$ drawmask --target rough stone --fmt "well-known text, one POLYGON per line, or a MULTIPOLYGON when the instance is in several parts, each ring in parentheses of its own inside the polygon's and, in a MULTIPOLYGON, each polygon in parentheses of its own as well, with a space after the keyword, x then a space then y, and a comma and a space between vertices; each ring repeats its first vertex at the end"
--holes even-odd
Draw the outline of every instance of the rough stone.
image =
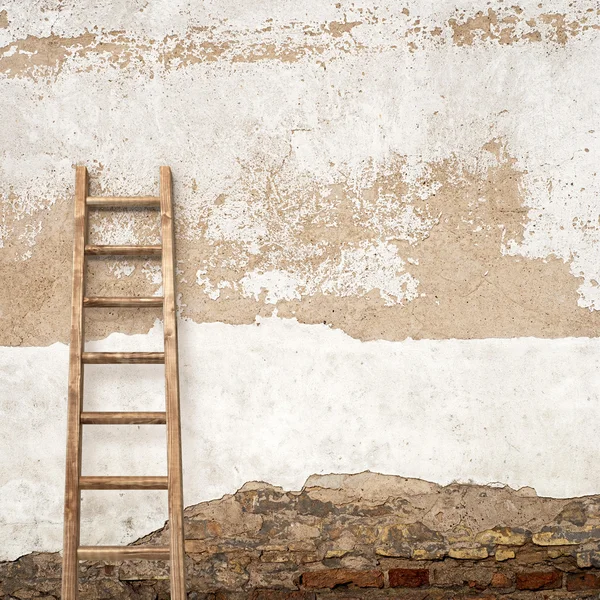
POLYGON ((572 546, 564 547, 548 547, 547 552, 548 557, 555 559, 564 556, 573 556, 574 550, 572 546))
MULTIPOLYGON (((198 598, 219 593, 224 600, 247 600, 245 595, 257 591, 265 597, 305 598, 295 592, 318 590, 319 600, 346 594, 366 600, 384 600, 386 586, 403 592, 407 600, 423 600, 418 594, 425 589, 432 600, 489 595, 489 590, 496 590, 499 595, 518 594, 560 589, 563 575, 571 589, 563 593, 584 593, 573 586, 595 585, 600 561, 600 546, 591 540, 581 544, 541 546, 529 540, 517 546, 530 532, 555 534, 558 529, 593 530, 600 515, 598 504, 588 500, 584 503, 540 498, 508 490, 454 484, 445 488, 412 480, 363 474, 356 476, 315 477, 302 494, 254 482, 233 495, 185 509, 187 541, 189 580, 198 598), (502 525, 493 525, 489 520, 502 514, 502 525), (318 487, 319 480, 333 487, 318 487), (476 521, 484 524, 478 529, 472 526, 476 521), (457 511, 458 497, 464 506, 457 511)), ((81 572, 90 599, 156 600, 168 589, 168 570, 163 564, 160 569, 144 560, 127 563, 82 563, 81 572)), ((56 554, 30 554, 12 562, 0 563, 0 598, 60 594, 60 556, 56 554)), ((167 538, 168 526, 145 537, 144 543, 163 543, 167 538)))
POLYGON ((436 548, 429 550, 422 548, 415 548, 412 553, 412 558, 416 560, 439 560, 443 558, 447 555, 447 549, 441 548, 436 548))
POLYGON ((547 526, 540 532, 534 534, 532 539, 535 544, 543 546, 562 545, 577 545, 589 542, 596 542, 600 541, 600 528, 594 525, 579 528, 576 530, 570 530, 566 528, 555 526, 547 526))
POLYGON ((502 572, 497 572, 493 574, 491 581, 491 587, 496 588, 508 588, 513 586, 513 582, 511 578, 506 574, 502 572))
POLYGON ((589 552, 578 552, 576 555, 576 562, 578 567, 583 568, 587 568, 591 567, 591 558, 589 552))
POLYGON ((475 539, 479 543, 485 545, 499 545, 520 546, 525 544, 531 537, 531 533, 524 530, 505 527, 496 527, 496 528, 484 531, 478 534, 475 539))
POLYGON ((497 548, 495 552, 495 557, 496 561, 501 562, 512 559, 514 559, 516 555, 514 550, 510 549, 502 548, 497 548))
POLYGON ((437 532, 433 531, 419 521, 415 523, 397 524, 383 527, 380 534, 379 543, 376 548, 376 553, 381 556, 410 558, 415 547, 422 548, 430 552, 438 549, 444 545, 444 537, 437 532))
POLYGON ((452 558, 463 560, 479 560, 484 559, 488 557, 488 550, 484 546, 479 548, 452 548, 448 551, 448 555, 452 558))
POLYGON ((331 550, 327 550, 325 554, 325 558, 341 558, 348 554, 351 550, 337 549, 329 549, 331 550))

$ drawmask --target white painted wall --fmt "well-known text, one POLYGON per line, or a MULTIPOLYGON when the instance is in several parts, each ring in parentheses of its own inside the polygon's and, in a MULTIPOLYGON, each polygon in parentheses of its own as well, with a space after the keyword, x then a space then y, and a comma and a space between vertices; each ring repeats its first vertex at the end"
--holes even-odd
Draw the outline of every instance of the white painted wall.
MULTIPOLYGON (((10 57, 12 42, 29 36, 75 36, 97 30, 98 40, 112 40, 110 30, 122 30, 144 50, 144 60, 117 65, 94 53, 66 60, 58 72, 41 70, 16 76, 0 75, 0 192, 5 210, 30 224, 25 236, 15 240, 10 226, 0 220, 0 245, 23 244, 20 262, 31 258, 47 207, 73 191, 72 163, 103 163, 98 182, 116 194, 151 193, 158 164, 170 164, 175 172, 178 217, 191 225, 184 234, 194 238, 194 223, 206 218, 209 241, 234 240, 244 252, 252 253, 262 232, 261 205, 247 195, 241 179, 247 165, 261 173, 283 167, 291 196, 304 194, 303 181, 322 189, 343 179, 367 187, 395 154, 407 158, 406 181, 415 181, 429 163, 455 157, 471 170, 485 169, 480 148, 491 139, 500 138, 524 175, 530 215, 523 242, 508 242, 499 252, 542 258, 557 256, 569 261, 571 274, 582 277, 579 303, 596 311, 600 305, 599 183, 600 145, 600 37, 594 32, 570 39, 564 47, 551 42, 454 46, 446 30, 440 40, 416 38, 419 50, 411 53, 406 44, 407 23, 393 0, 379 3, 377 23, 367 19, 371 1, 327 3, 317 1, 98 3, 29 3, 7 0, 9 27, 0 30, 2 55, 10 57), (190 27, 210 25, 218 41, 230 41, 242 53, 258 42, 293 46, 303 26, 343 20, 363 20, 343 48, 330 44, 323 55, 310 54, 296 62, 221 60, 166 68, 160 59, 166 35, 190 36, 190 27), (214 209, 214 198, 226 191, 231 211, 214 209), (256 33, 272 17, 270 34, 256 33)), ((297 489, 312 472, 354 472, 366 469, 445 483, 455 480, 533 486, 543 495, 568 496, 600 492, 598 465, 600 341, 591 339, 361 342, 324 326, 310 326, 272 318, 250 325, 181 323, 181 360, 186 505, 220 496, 255 478, 297 489)), ((35 550, 58 550, 61 546, 68 352, 63 344, 44 347, 0 348, 0 560, 35 550)), ((267 289, 266 302, 315 294, 362 295, 376 289, 388 303, 407 302, 420 291, 403 259, 370 260, 373 271, 363 278, 363 258, 391 251, 383 237, 358 253, 343 280, 335 263, 325 263, 321 287, 308 284, 299 272, 247 273, 239 282, 248 298, 267 289)), ((89 544, 129 541, 161 525, 167 513, 163 495, 138 492, 85 493, 83 540, 89 544), (113 538, 116 522, 124 533, 113 538)), ((84 453, 86 474, 158 473, 165 465, 157 428, 135 434, 96 428, 84 453)), ((160 367, 89 367, 89 408, 160 409, 160 367)), ((473 1, 437 2, 414 0, 407 4, 427 24, 447 21, 457 7, 472 10, 473 1)), ((159 349, 161 335, 157 327, 145 336, 119 336, 88 346, 97 349, 159 349)), ((586 9, 585 3, 551 0, 544 11, 569 12, 586 9)), ((433 224, 417 221, 405 233, 425 232, 433 224)), ((537 0, 521 3, 527 15, 538 13, 537 0)), ((216 292, 199 274, 197 283, 209 295, 216 292)))
MULTIPOLYGON (((600 340, 592 339, 541 340, 536 338, 389 342, 361 342, 321 325, 307 325, 271 317, 246 326, 180 323, 185 503, 189 505, 233 492, 249 480, 261 480, 298 490, 311 473, 375 471, 425 479, 444 484, 454 481, 532 486, 542 495, 565 497, 599 492, 597 425, 600 418, 600 340)), ((0 559, 11 559, 31 550, 57 550, 61 548, 68 347, 56 344, 45 348, 1 348, 0 359, 3 451, 0 458, 0 559)), ((126 492, 84 492, 82 536, 87 544, 125 543, 162 525, 166 517, 166 493, 126 492)), ((109 428, 89 427, 97 432, 84 440, 84 474, 164 474, 163 426, 109 428)), ((122 366, 86 366, 87 409, 161 409, 161 366, 122 366)), ((158 326, 147 335, 127 336, 119 334, 87 347, 97 350, 156 350, 163 340, 158 326)))

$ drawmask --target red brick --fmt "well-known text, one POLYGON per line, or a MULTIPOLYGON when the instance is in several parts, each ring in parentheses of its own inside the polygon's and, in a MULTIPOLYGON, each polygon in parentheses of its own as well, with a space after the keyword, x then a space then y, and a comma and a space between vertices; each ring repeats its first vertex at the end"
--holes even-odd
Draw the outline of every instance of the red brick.
POLYGON ((429 585, 429 569, 418 569, 396 568, 389 570, 389 583, 390 587, 398 587, 415 588, 429 585))
POLYGON ((296 591, 286 590, 254 590, 250 596, 251 600, 316 600, 316 594, 313 592, 296 591))
POLYGON ((498 588, 507 588, 512 587, 512 582, 510 578, 505 574, 501 572, 497 572, 493 574, 491 582, 491 587, 498 588))
POLYGON ((266 589, 262 590, 254 590, 250 596, 251 600, 316 600, 316 594, 313 592, 282 590, 270 590, 266 589))
POLYGON ((600 578, 598 575, 591 573, 580 573, 576 574, 567 574, 567 591, 593 590, 600 589, 600 578))
POLYGON ((481 582, 481 581, 474 580, 470 580, 465 582, 464 582, 469 588, 481 591, 486 589, 487 585, 481 582))
MULTIPOLYGON (((492 594, 478 595, 474 596, 470 593, 457 595, 453 593, 449 596, 443 596, 444 600, 498 600, 498 596, 492 594)), ((508 596, 504 596, 502 597, 508 600, 508 596)), ((438 596, 435 597, 438 598, 438 596)))
POLYGON ((516 577, 516 587, 520 590, 542 590, 557 589, 562 587, 562 572, 558 571, 552 571, 550 572, 539 572, 519 573, 516 577))
POLYGON ((378 570, 368 570, 364 571, 343 569, 331 569, 327 570, 312 571, 303 573, 301 581, 304 586, 310 588, 333 588, 339 585, 352 585, 365 588, 382 588, 384 583, 383 578, 383 573, 378 570))

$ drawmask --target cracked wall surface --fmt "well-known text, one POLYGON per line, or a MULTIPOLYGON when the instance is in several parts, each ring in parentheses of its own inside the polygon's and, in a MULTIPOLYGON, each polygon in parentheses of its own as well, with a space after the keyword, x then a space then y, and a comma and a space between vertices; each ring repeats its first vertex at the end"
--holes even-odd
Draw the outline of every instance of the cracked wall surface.
MULTIPOLYGON (((6 0, 0 8, 0 406, 2 416, 0 472, 0 559, 60 550, 73 228, 74 165, 88 166, 92 195, 149 195, 158 191, 158 165, 170 165, 174 174, 186 505, 208 502, 257 479, 297 490, 310 473, 377 471, 449 485, 455 482, 534 487, 540 495, 563 498, 599 493, 600 477, 596 472, 599 407, 600 209, 599 184, 600 10, 596 2, 408 1, 268 2, 70 2, 6 0)), ((138 426, 127 431, 85 430, 86 474, 120 474, 165 469, 162 432, 138 426)), ((143 515, 136 499, 91 493, 84 497, 84 528, 91 544, 128 543, 163 525, 166 505, 160 494, 145 499, 143 515)), ((86 403, 98 410, 161 410, 161 370, 125 366, 117 372, 90 366, 86 374, 86 403)), ((160 312, 147 309, 88 310, 86 326, 89 350, 161 350, 160 312)), ((88 262, 88 295, 161 295, 159 264, 154 260, 98 258, 88 262)), ((91 243, 120 244, 158 243, 158 219, 145 210, 133 209, 90 216, 91 243)))
MULTIPOLYGON (((41 345, 67 340, 73 180, 72 164, 87 164, 96 193, 139 194, 156 190, 158 164, 171 164, 175 178, 181 315, 199 322, 248 323, 274 312, 307 323, 326 323, 360 339, 594 336, 598 326, 598 162, 596 54, 600 16, 596 3, 438 4, 413 1, 400 6, 396 3, 274 3, 234 10, 226 2, 204 7, 117 3, 113 9, 8 2, 3 10, 0 31, 0 109, 5 118, 1 133, 0 192, 3 200, 0 231, 2 286, 0 344, 41 345)), ((100 288, 146 289, 157 294, 161 284, 153 263, 98 260, 94 279, 100 288)), ((157 236, 156 225, 146 215, 133 211, 95 221, 92 233, 99 240, 137 241, 157 236)), ((117 319, 127 333, 148 331, 155 317, 123 311, 89 329, 91 337, 104 337, 117 319)))

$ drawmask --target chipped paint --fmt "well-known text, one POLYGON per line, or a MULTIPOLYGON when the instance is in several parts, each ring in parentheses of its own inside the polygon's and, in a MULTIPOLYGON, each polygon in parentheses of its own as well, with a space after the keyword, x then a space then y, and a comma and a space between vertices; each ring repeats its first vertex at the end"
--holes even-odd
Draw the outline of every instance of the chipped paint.
MULTIPOLYGON (((394 4, 370 10, 352 5, 344 6, 340 3, 336 12, 344 20, 323 22, 305 19, 267 19, 258 26, 242 28, 224 19, 207 18, 205 24, 175 28, 161 37, 150 36, 142 30, 132 35, 124 28, 112 29, 86 26, 79 35, 28 35, 23 38, 18 36, 0 49, 0 72, 10 77, 53 77, 59 74, 64 64, 81 71, 97 68, 98 63, 124 68, 133 67, 160 69, 184 69, 195 64, 220 61, 234 63, 277 60, 288 63, 309 59, 317 60, 323 64, 337 58, 339 54, 378 53, 398 47, 400 40, 411 53, 430 44, 468 46, 481 42, 496 42, 502 45, 539 42, 564 45, 572 38, 588 35, 600 29, 600 10, 592 3, 574 7, 569 3, 569 14, 562 12, 548 12, 544 6, 533 4, 525 10, 518 6, 499 6, 482 10, 458 8, 450 12, 442 8, 437 12, 432 12, 422 5, 419 12, 397 11, 394 4), (347 21, 349 15, 355 16, 357 20, 347 21)), ((9 28, 7 9, 0 12, 0 28, 9 28)), ((36 29, 36 23, 28 23, 28 29, 36 29)), ((20 30, 17 22, 14 29, 20 30)))
MULTIPOLYGON (((1 111, 11 116, 2 132, 4 154, 0 164, 2 275, 15 284, 2 291, 2 344, 46 344, 67 339, 69 284, 61 274, 70 259, 71 164, 87 163, 97 193, 152 194, 159 162, 171 163, 176 178, 180 304, 181 314, 195 320, 248 323, 273 311, 310 323, 326 322, 362 339, 387 338, 594 335, 598 328, 598 192, 594 100, 599 86, 592 49, 598 42, 598 11, 583 3, 544 5, 436 8, 415 1, 404 11, 391 4, 372 8, 341 3, 337 8, 312 5, 301 15, 286 5, 234 19, 221 5, 164 23, 141 10, 126 17, 105 13, 102 29, 83 14, 66 18, 49 7, 35 17, 9 2, 0 32, 1 111), (162 118, 168 118, 169 134, 157 136, 162 118), (56 256, 60 269, 48 268, 47 256, 56 256), (32 292, 28 283, 34 277, 40 283, 32 292)), ((99 260, 93 268, 98 289, 109 290, 113 284, 127 294, 141 286, 155 295, 160 285, 149 262, 99 260)), ((157 223, 140 211, 92 219, 91 235, 107 244, 157 240, 157 223)), ((128 314, 123 331, 147 331, 154 318, 128 314)), ((102 337, 125 312, 115 310, 114 319, 90 327, 91 337, 102 337)))

